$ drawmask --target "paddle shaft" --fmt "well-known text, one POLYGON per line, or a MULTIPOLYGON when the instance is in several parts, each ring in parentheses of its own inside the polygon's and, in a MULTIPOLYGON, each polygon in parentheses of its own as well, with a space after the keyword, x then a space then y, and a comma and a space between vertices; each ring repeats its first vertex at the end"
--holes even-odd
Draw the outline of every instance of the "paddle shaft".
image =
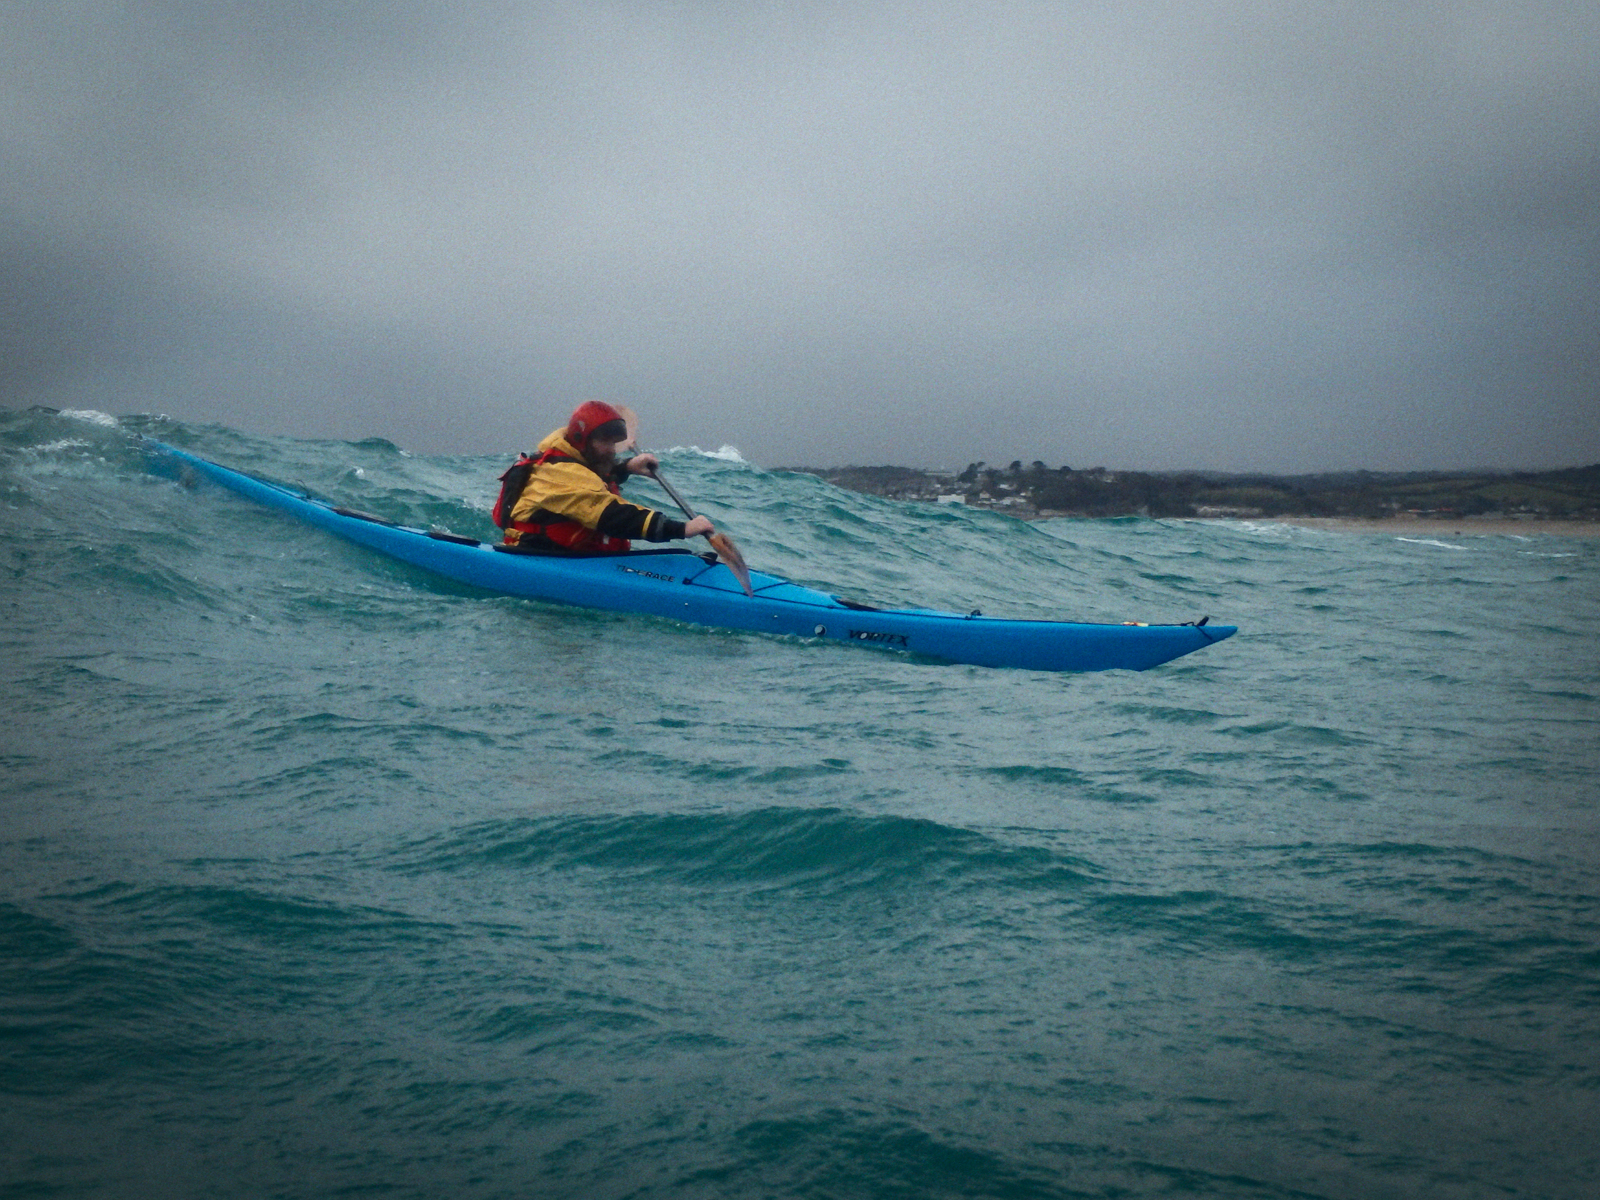
MULTIPOLYGON (((754 596, 750 573, 741 553, 728 535, 714 530, 706 535, 709 543, 728 569, 732 571, 747 596, 754 596)), ((662 487, 683 512, 691 523, 696 519, 696 514, 671 485, 662 477, 658 469, 650 472, 650 476, 662 487)), ((629 408, 618 409, 627 427, 627 439, 625 444, 637 446, 638 418, 629 408)))
POLYGON ((658 470, 652 473, 652 477, 668 494, 690 520, 696 519, 696 514, 658 470))
MULTIPOLYGON (((747 595, 754 596, 748 567, 745 563, 742 554, 726 534, 714 531, 707 535, 709 543, 736 577, 747 595)), ((658 469, 650 475, 677 504, 691 522, 696 519, 696 514, 671 485, 660 474, 658 469)))

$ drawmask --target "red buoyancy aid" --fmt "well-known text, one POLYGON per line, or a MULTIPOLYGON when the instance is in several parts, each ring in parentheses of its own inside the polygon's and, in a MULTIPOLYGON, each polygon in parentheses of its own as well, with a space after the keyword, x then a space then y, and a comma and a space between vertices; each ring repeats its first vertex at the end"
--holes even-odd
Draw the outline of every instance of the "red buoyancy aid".
MULTIPOLYGON (((501 477, 502 483, 512 485, 504 487, 495 509, 495 522, 506 529, 505 545, 520 545, 524 535, 541 536, 565 550, 582 553, 625 553, 631 549, 631 542, 590 529, 573 519, 538 510, 532 516, 546 515, 549 519, 542 521, 515 521, 511 516, 533 470, 544 463, 557 461, 578 462, 583 461, 551 447, 532 459, 523 457, 501 477)), ((613 480, 605 479, 605 487, 614 495, 620 496, 619 485, 613 480)))

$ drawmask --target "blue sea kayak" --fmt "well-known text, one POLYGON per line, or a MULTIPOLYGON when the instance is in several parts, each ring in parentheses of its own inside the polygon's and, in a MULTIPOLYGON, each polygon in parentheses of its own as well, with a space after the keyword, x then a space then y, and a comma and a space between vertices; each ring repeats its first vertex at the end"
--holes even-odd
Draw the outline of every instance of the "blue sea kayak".
POLYGON ((747 596, 727 566, 685 549, 638 550, 622 554, 577 557, 514 553, 474 539, 398 525, 214 463, 148 438, 145 444, 192 478, 202 478, 336 535, 450 579, 502 594, 613 611, 647 614, 707 626, 837 641, 982 666, 1058 671, 1145 670, 1234 635, 1236 627, 1204 624, 1162 625, 1104 624, 994 618, 921 609, 882 609, 856 604, 769 574, 751 571, 752 596, 747 596))

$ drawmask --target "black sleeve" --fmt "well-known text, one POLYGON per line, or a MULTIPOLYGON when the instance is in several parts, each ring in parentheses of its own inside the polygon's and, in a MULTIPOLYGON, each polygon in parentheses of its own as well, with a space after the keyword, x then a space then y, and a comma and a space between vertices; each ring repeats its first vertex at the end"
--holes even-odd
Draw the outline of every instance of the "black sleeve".
POLYGON ((668 518, 658 512, 619 500, 613 500, 601 514, 597 523, 597 530, 604 535, 628 539, 640 539, 656 542, 680 539, 685 536, 685 522, 668 518))

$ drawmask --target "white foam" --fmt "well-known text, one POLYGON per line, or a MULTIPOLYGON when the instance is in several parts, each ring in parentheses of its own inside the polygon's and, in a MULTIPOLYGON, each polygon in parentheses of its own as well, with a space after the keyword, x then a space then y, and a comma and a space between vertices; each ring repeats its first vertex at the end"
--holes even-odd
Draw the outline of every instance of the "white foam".
POLYGON ((77 410, 65 409, 58 412, 59 416, 102 426, 115 427, 118 423, 116 418, 109 414, 95 410, 77 410))
POLYGON ((1396 537, 1396 541, 1420 545, 1424 545, 1451 550, 1464 551, 1466 547, 1447 543, 1434 539, 1420 539, 1401 537, 1396 537))
POLYGON ((1273 536, 1286 536, 1304 532, 1304 528, 1286 522, 1254 521, 1244 519, 1215 521, 1215 519, 1207 519, 1206 524, 1216 523, 1225 527, 1238 529, 1249 534, 1259 534, 1273 536))
POLYGON ((664 453, 690 453, 717 460, 744 464, 746 461, 736 446, 726 444, 714 451, 704 450, 697 446, 674 446, 664 453))
POLYGON ((61 439, 32 448, 34 453, 45 453, 71 449, 88 447, 90 443, 77 439, 61 439))

